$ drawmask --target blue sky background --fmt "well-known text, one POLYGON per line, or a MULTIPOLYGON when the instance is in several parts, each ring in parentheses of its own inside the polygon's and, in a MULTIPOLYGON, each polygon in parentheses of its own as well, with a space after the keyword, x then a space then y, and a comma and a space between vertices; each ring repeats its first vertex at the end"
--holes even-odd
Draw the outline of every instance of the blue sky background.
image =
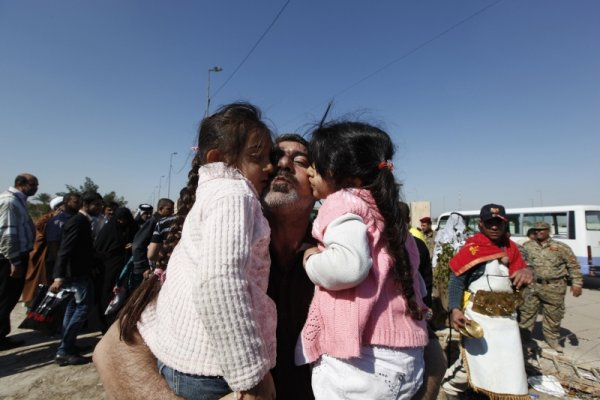
POLYGON ((79 185, 90 176, 104 193, 113 190, 128 200, 130 206, 157 200, 159 182, 162 196, 166 196, 170 154, 174 151, 171 190, 173 199, 185 182, 198 123, 206 111, 208 69, 219 65, 224 71, 211 74, 212 108, 236 100, 246 100, 259 105, 277 133, 305 132, 320 118, 328 101, 334 99, 333 117, 349 116, 379 124, 392 135, 397 146, 394 169, 408 201, 430 200, 433 215, 452 209, 475 209, 491 201, 511 207, 570 204, 600 204, 600 23, 600 2, 595 0, 532 0, 344 1, 340 0, 266 1, 51 1, 0 1, 0 189, 10 186, 16 174, 27 170, 40 178, 40 192, 54 193, 65 190, 65 184, 79 185))

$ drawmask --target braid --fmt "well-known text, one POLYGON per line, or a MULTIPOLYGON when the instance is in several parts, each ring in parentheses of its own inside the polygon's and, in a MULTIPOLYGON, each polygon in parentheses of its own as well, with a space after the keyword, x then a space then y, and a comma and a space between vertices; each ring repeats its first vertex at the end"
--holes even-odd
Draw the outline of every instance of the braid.
POLYGON ((394 268, 390 270, 393 277, 403 296, 407 302, 407 311, 411 318, 419 320, 422 319, 422 314, 416 300, 412 270, 405 244, 408 235, 407 224, 401 214, 400 208, 398 205, 400 201, 396 183, 392 173, 389 169, 385 168, 379 171, 379 175, 374 182, 369 188, 382 215, 385 221, 383 233, 383 237, 387 243, 388 250, 394 261, 394 268))

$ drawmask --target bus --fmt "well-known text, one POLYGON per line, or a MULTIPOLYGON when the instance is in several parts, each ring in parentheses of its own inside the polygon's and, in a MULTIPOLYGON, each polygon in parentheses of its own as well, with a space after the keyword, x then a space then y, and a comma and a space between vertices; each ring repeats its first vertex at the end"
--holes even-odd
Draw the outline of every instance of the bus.
MULTIPOLYGON (((506 209, 508 220, 508 226, 512 239, 518 243, 522 243, 527 240, 526 233, 537 222, 547 222, 551 227, 551 237, 556 240, 565 243, 572 249, 580 264, 583 276, 600 277, 600 206, 586 205, 569 205, 567 206, 550 206, 519 208, 506 209)), ((471 210, 469 211, 454 211, 465 217, 467 227, 470 232, 478 232, 479 210, 471 210)), ((444 212, 437 219, 437 230, 443 229, 451 212, 444 212)))

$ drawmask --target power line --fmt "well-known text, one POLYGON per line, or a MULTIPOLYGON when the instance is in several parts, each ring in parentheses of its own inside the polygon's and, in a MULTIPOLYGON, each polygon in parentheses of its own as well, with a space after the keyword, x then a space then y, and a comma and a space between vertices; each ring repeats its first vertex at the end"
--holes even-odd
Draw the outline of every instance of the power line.
MULTIPOLYGON (((379 74, 393 65, 407 58, 438 39, 457 28, 479 15, 502 2, 504 0, 496 0, 473 13, 427 40, 419 44, 407 52, 396 58, 350 85, 329 98, 328 102, 335 98, 344 94, 364 82, 379 74)), ((310 109, 315 109, 321 106, 323 102, 320 103, 310 109)), ((282 125, 285 125, 299 117, 297 117, 282 125)))
MULTIPOLYGON (((272 21, 247 54, 239 64, 233 71, 221 86, 216 90, 212 96, 214 98, 226 85, 233 77, 237 72, 244 64, 261 42, 277 21, 291 0, 288 0, 282 7, 276 15, 272 21)), ((194 152, 190 150, 182 166, 175 174, 179 174, 188 164, 187 164, 194 152)))
POLYGON ((248 53, 227 79, 225 81, 215 92, 211 97, 215 97, 226 85, 243 65, 267 34, 274 25, 290 2, 292 0, 288 0, 283 6, 277 14, 273 20, 248 53))
POLYGON ((429 39, 423 42, 412 49, 381 67, 339 92, 333 96, 340 96, 348 91, 397 63, 405 59, 431 43, 437 40, 443 36, 479 15, 503 1, 504 0, 498 0, 493 2, 458 22, 429 39))

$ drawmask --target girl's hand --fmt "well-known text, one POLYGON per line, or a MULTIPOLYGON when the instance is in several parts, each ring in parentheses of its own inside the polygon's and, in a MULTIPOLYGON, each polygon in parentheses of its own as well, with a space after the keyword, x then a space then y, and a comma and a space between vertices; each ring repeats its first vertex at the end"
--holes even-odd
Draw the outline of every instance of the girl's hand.
POLYGON ((260 383, 256 386, 248 391, 234 392, 220 398, 220 400, 275 400, 276 396, 274 384, 271 374, 268 372, 260 383))
POLYGON ((310 256, 319 252, 318 247, 314 246, 309 248, 308 248, 304 251, 303 262, 303 267, 306 268, 306 264, 308 259, 310 256))

